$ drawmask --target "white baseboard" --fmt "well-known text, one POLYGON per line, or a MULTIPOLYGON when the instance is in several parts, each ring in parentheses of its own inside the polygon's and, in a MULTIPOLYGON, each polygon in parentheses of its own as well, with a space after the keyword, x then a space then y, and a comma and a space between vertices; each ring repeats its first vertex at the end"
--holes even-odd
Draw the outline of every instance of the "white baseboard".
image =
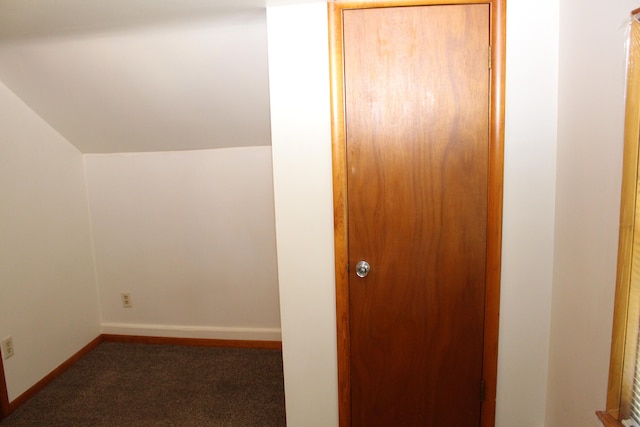
POLYGON ((178 338, 194 338, 213 339, 259 341, 281 341, 281 330, 278 328, 257 328, 223 327, 187 326, 164 325, 131 324, 121 323, 101 323, 101 334, 125 335, 178 338))

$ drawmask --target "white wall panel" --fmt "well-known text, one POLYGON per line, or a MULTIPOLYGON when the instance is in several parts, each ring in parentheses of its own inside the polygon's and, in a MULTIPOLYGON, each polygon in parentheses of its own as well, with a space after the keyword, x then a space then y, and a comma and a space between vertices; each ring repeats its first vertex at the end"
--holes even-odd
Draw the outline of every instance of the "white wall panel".
POLYGON ((558 0, 537 1, 534 8, 529 2, 507 0, 506 112, 502 275, 496 427, 539 427, 544 425, 547 385, 551 294, 552 284, 557 128, 558 8, 558 0))
POLYGON ((287 418, 288 426, 329 427, 337 425, 337 370, 332 196, 327 17, 327 6, 323 2, 306 5, 272 7, 267 10, 270 64, 272 138, 277 237, 287 418))
POLYGON ((13 337, 15 355, 4 362, 9 398, 14 399, 99 335, 98 308, 82 155, 0 82, 0 200, 0 338, 13 337))
POLYGON ((153 335, 248 339, 279 339, 279 314, 271 158, 271 147, 245 147, 247 148, 128 154, 85 155, 85 160, 93 227, 102 317, 105 332, 153 335), (121 292, 131 292, 133 308, 122 308, 121 292))
POLYGON ((574 0, 560 0, 559 110, 556 203, 556 221, 552 310, 546 426, 600 426, 593 411, 605 409, 616 271, 624 118, 626 31, 629 14, 639 4, 630 0, 615 1, 595 0, 587 3, 574 0))

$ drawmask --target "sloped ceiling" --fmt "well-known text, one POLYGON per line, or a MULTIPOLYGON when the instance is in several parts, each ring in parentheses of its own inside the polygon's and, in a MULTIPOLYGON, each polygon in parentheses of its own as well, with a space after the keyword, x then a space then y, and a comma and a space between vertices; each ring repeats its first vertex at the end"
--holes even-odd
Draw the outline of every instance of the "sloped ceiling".
POLYGON ((71 143, 84 153, 166 151, 270 145, 270 132, 265 0, 0 0, 0 80, 71 143))

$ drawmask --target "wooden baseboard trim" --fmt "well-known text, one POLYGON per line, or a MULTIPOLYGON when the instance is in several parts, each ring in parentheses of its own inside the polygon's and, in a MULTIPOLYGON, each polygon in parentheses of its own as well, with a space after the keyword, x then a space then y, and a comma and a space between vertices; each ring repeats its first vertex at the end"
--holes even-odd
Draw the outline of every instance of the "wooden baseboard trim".
POLYGON ((210 339, 206 338, 187 338, 165 337, 126 335, 102 334, 101 336, 104 342, 120 342, 131 343, 152 344, 175 345, 214 347, 243 348, 267 349, 274 350, 282 350, 282 341, 235 340, 210 339))
POLYGON ((36 394, 56 378, 66 371, 74 364, 102 342, 102 336, 100 335, 94 339, 39 381, 15 399, 9 403, 8 411, 6 415, 10 414, 36 394))

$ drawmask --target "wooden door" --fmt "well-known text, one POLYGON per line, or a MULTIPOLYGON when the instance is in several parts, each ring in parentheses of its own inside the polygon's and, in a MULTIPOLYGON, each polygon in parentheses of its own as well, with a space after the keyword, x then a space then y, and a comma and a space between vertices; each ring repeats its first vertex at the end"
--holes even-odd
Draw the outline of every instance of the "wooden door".
POLYGON ((354 426, 405 426, 464 427, 480 426, 487 235, 487 206, 489 150, 489 35, 490 9, 487 3, 343 10, 345 130, 346 134, 350 343, 351 421, 354 426), (364 259, 372 267, 367 277, 357 277, 355 265, 364 259))

